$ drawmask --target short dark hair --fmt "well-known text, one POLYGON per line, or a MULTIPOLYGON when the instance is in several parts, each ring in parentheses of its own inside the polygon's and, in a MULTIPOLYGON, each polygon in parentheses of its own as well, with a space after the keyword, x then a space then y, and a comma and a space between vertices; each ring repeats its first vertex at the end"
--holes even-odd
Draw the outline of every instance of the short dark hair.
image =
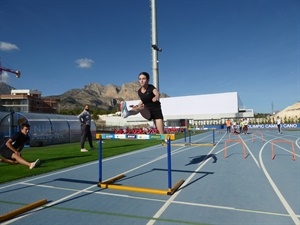
POLYGON ((146 78, 149 82, 150 78, 150 75, 146 72, 141 72, 141 74, 140 72, 138 76, 142 75, 146 76, 146 78))
POLYGON ((23 129, 25 127, 30 128, 30 125, 27 123, 22 123, 21 125, 21 129, 23 129))

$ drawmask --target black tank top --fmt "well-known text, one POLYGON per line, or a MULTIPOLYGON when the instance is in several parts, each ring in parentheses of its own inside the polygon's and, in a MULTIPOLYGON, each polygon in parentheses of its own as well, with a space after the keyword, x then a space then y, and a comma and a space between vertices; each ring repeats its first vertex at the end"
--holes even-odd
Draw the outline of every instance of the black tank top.
POLYGON ((152 100, 155 96, 153 92, 154 89, 156 89, 154 85, 148 84, 148 86, 145 92, 146 93, 142 93, 141 91, 141 87, 138 91, 138 94, 141 100, 146 107, 151 108, 155 107, 156 108, 161 106, 159 105, 161 105, 159 101, 153 102, 152 100))

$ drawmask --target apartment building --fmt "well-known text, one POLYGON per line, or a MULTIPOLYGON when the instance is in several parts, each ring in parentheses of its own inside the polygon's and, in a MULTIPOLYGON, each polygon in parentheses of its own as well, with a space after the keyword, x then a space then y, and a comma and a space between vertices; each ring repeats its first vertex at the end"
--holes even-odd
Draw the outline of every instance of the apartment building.
POLYGON ((5 111, 25 112, 36 113, 58 113, 60 99, 56 98, 43 98, 41 97, 42 93, 40 91, 36 90, 22 89, 18 89, 20 90, 11 90, 11 94, 1 94, 0 99, 1 97, 1 109, 5 109, 5 111))

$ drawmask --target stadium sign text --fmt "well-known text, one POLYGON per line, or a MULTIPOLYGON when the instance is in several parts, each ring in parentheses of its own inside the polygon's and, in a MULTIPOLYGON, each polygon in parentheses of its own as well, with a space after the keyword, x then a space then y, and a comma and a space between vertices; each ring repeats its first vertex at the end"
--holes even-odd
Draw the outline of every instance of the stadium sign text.
MULTIPOLYGON (((248 125, 249 129, 264 129, 264 128, 268 129, 272 128, 270 129, 275 129, 277 128, 277 124, 256 124, 258 125, 253 124, 252 125, 248 125)), ((282 124, 282 128, 300 128, 300 124, 282 124)))

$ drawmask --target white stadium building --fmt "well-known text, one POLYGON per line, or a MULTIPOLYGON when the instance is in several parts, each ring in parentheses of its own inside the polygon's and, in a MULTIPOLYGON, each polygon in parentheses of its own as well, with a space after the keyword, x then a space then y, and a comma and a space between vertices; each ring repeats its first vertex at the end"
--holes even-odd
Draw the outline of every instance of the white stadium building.
MULTIPOLYGON (((238 118, 253 118, 254 114, 252 109, 246 109, 239 97, 237 92, 230 92, 226 93, 222 93, 199 95, 186 96, 162 98, 160 100, 164 117, 164 120, 167 126, 171 125, 179 124, 170 122, 186 120, 189 125, 199 125, 208 124, 209 122, 216 121, 220 124, 223 124, 227 118, 233 119, 238 118)), ((126 126, 149 123, 149 125, 154 125, 139 114, 125 118, 120 117, 120 111, 115 115, 101 115, 100 119, 105 121, 107 126, 126 126)), ((127 101, 127 108, 130 105, 136 105, 139 101, 138 99, 133 101, 127 101)))

